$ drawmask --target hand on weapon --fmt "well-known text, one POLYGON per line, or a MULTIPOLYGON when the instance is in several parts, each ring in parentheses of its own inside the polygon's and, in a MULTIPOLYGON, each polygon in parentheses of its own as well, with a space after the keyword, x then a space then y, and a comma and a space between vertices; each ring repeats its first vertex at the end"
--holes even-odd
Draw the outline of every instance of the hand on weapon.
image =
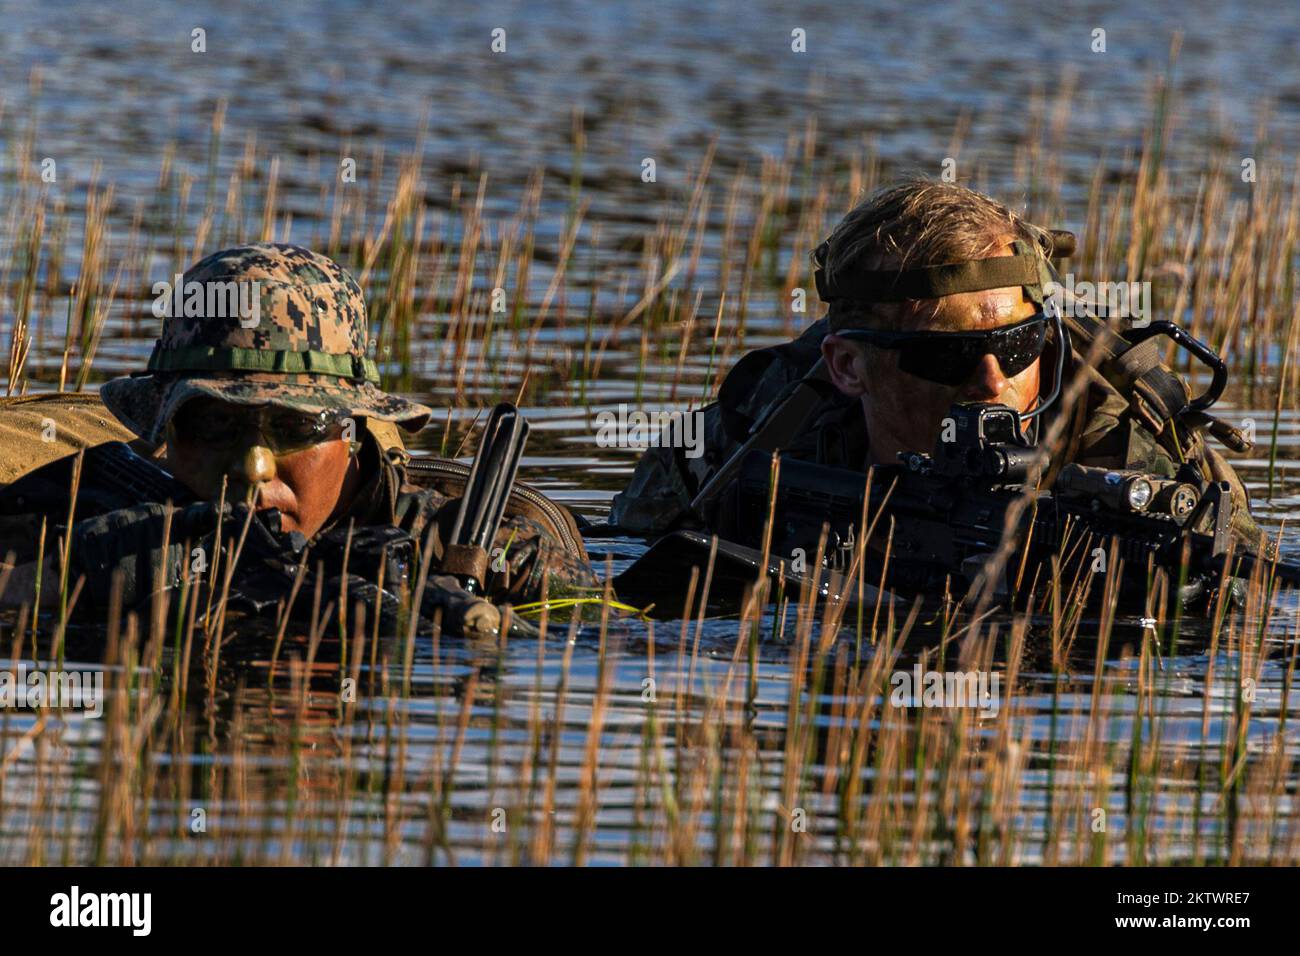
MULTIPOLYGON (((421 615, 431 619, 441 610, 443 628, 470 638, 485 638, 498 636, 507 611, 468 591, 452 575, 437 575, 429 577, 421 604, 421 615)), ((510 637, 537 637, 537 627, 510 611, 508 616, 510 637)))
MULTIPOLYGON (((1187 583, 1180 597, 1188 603, 1213 595, 1226 571, 1232 598, 1242 589, 1234 575, 1249 576, 1260 562, 1281 581, 1300 585, 1300 567, 1242 547, 1232 554, 1233 495, 1227 482, 1205 481, 1192 465, 1169 477, 1070 464, 1062 469, 1051 491, 1038 491, 1041 452, 1023 439, 1010 408, 993 405, 954 405, 954 441, 939 443, 933 454, 906 453, 900 465, 877 468, 871 478, 859 472, 782 458, 766 565, 759 547, 772 496, 770 456, 754 452, 741 467, 731 503, 734 525, 753 536, 715 545, 709 537, 682 531, 660 541, 616 581, 620 592, 656 583, 670 590, 690 568, 715 560, 715 581, 731 566, 737 579, 768 573, 849 596, 853 589, 829 572, 846 570, 842 549, 829 544, 860 539, 866 494, 884 522, 890 545, 887 587, 909 593, 945 593, 954 583, 974 599, 984 594, 999 600, 1010 597, 1018 584, 1035 580, 1034 566, 1070 554, 1063 544, 1089 534, 1097 545, 1116 544, 1075 553, 1076 558, 1116 555, 1131 568, 1144 568, 1148 559, 1187 583), (798 550, 814 555, 823 524, 829 524, 827 567, 800 574, 776 559, 798 550)), ((878 567, 881 555, 869 547, 864 558, 878 567)))
POLYGON ((202 547, 202 541, 214 534, 220 518, 229 518, 232 510, 228 504, 222 509, 212 502, 199 502, 180 508, 154 503, 119 509, 77 522, 71 529, 71 575, 85 575, 88 599, 96 605, 107 604, 112 587, 118 587, 122 607, 134 607, 151 593, 156 569, 159 587, 173 587, 181 582, 189 553, 186 542, 202 547), (167 513, 171 510, 170 528, 167 513))
MULTIPOLYGON (((301 595, 314 593, 316 576, 324 574, 323 595, 342 595, 349 607, 360 603, 380 616, 380 628, 387 635, 402 633, 410 622, 410 592, 416 581, 412 571, 416 544, 407 531, 391 526, 368 526, 360 528, 337 528, 322 536, 305 556, 282 537, 259 536, 251 557, 276 579, 270 588, 246 577, 235 591, 238 604, 254 603, 257 610, 274 605, 287 591, 286 580, 298 574, 298 563, 304 559, 308 562, 293 612, 303 616, 311 610, 301 595)), ((498 634, 504 613, 482 597, 470 593, 451 575, 432 575, 426 582, 418 610, 416 634, 429 634, 437 621, 443 633, 474 638, 485 638, 498 634)), ((511 636, 535 636, 536 630, 512 615, 511 636)))

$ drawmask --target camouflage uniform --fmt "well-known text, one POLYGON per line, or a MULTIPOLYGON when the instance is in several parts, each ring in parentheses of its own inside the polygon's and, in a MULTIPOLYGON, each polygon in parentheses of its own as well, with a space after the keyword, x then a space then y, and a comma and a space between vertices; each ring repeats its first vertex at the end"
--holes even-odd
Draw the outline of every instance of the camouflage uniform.
MULTIPOLYGON (((101 389, 102 401, 118 419, 152 448, 162 443, 168 421, 184 403, 200 395, 245 406, 275 405, 307 413, 334 410, 357 418, 363 483, 346 511, 316 535, 312 542, 339 526, 394 525, 431 544, 435 574, 463 483, 443 480, 424 487, 413 480, 401 442, 387 447, 377 440, 373 422, 393 422, 414 433, 429 420, 431 409, 380 390, 378 368, 367 355, 368 329, 363 293, 352 276, 329 258, 295 245, 262 243, 214 253, 185 272, 184 286, 256 282, 260 314, 256 323, 246 328, 239 315, 167 316, 145 371, 108 381, 101 389)), ((495 544, 506 556, 484 584, 490 600, 520 602, 540 597, 544 577, 552 594, 565 586, 598 586, 573 518, 557 505, 542 512, 522 501, 516 488, 495 544)), ((20 563, 36 534, 18 530, 13 516, 0 520, 6 547, 16 546, 20 563)))
MULTIPOLYGON (((610 522, 625 530, 642 534, 655 534, 690 524, 689 503, 715 470, 728 460, 766 410, 784 398, 820 358, 820 342, 828 331, 828 321, 822 318, 792 342, 746 354, 722 383, 718 401, 705 408, 705 453, 693 459, 685 457, 683 450, 667 447, 649 449, 640 460, 626 489, 613 500, 610 522)), ((1098 467, 1132 469, 1173 477, 1178 456, 1199 463, 1207 479, 1230 481, 1235 502, 1233 531, 1246 542, 1259 542, 1261 532, 1249 513, 1249 494, 1229 463, 1198 434, 1176 435, 1168 428, 1158 437, 1132 413, 1130 401, 1072 349, 1066 368, 1067 382, 1077 373, 1088 376, 1086 392, 1067 428, 1067 439, 1049 471, 1048 482, 1067 461, 1098 467)), ((868 439, 859 399, 846 397, 827 384, 822 403, 813 414, 810 422, 782 453, 834 467, 866 469, 868 439)), ((1061 410, 1058 406, 1044 413, 1046 427, 1061 410)), ((712 529, 726 537, 728 528, 712 529)))

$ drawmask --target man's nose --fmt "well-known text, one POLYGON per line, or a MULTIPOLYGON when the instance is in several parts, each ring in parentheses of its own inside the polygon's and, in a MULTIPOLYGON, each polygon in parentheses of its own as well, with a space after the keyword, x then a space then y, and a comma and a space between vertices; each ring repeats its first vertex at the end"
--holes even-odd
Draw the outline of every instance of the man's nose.
POLYGON ((981 360, 979 365, 962 389, 962 398, 968 401, 991 402, 997 400, 1010 384, 995 356, 987 353, 981 360))
POLYGON ((275 457, 269 448, 261 445, 251 445, 236 456, 229 470, 229 474, 233 488, 237 493, 244 495, 275 479, 276 475, 275 457))

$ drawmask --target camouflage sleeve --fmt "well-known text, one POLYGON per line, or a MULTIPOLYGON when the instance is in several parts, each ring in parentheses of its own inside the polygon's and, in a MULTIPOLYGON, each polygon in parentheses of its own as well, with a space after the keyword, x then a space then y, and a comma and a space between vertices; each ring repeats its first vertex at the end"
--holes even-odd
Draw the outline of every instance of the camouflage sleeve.
POLYGON ((686 511, 692 498, 683 467, 673 448, 650 448, 643 453, 626 488, 613 498, 609 522, 629 532, 640 534, 658 534, 670 529, 686 511))
POLYGON ((553 598, 578 589, 599 589, 602 583, 588 562, 585 554, 573 554, 537 521, 521 516, 514 516, 504 521, 495 538, 486 589, 493 602, 519 604, 541 599, 545 579, 547 596, 553 598))
POLYGON ((727 374, 718 392, 718 400, 703 408, 704 453, 689 459, 682 448, 650 448, 641 456, 627 488, 613 499, 609 521, 621 530, 639 534, 660 534, 679 525, 700 488, 736 451, 757 422, 788 396, 820 356, 820 343, 828 328, 824 319, 810 326, 799 338, 784 345, 754 350, 741 357, 727 374))
POLYGON ((720 407, 715 403, 704 407, 704 452, 695 458, 688 458, 682 448, 663 447, 647 449, 638 461, 628 486, 613 499, 609 521, 625 531, 637 534, 658 534, 671 529, 682 519, 699 489, 736 446, 723 427, 720 407))

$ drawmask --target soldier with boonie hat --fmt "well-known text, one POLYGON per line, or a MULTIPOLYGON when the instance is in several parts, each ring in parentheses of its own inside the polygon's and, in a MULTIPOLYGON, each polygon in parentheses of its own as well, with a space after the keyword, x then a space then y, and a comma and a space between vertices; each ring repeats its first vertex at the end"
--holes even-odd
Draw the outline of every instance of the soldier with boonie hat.
MULTIPOLYGON (((308 546, 347 527, 396 527, 432 549, 435 574, 466 478, 448 461, 440 468, 414 468, 396 429, 415 434, 431 417, 431 408, 381 390, 379 369, 369 354, 369 331, 363 292, 353 277, 332 259, 297 245, 258 242, 211 254, 184 272, 182 294, 164 310, 163 328, 144 370, 106 382, 100 392, 104 404, 173 478, 202 502, 244 503, 258 512, 275 512, 277 533, 297 533, 308 546)), ((573 515, 532 489, 515 485, 483 592, 491 601, 535 601, 546 589, 597 586, 573 515)), ((113 541, 141 523, 117 513, 87 515, 98 522, 88 540, 100 545, 100 567, 85 567, 93 603, 116 569, 120 576, 136 565, 129 544, 115 555, 113 541)), ((39 473, 70 468, 65 458, 38 469, 39 473)), ((0 531, 8 519, 0 500, 0 531)), ((27 475, 23 487, 40 485, 27 475)))

